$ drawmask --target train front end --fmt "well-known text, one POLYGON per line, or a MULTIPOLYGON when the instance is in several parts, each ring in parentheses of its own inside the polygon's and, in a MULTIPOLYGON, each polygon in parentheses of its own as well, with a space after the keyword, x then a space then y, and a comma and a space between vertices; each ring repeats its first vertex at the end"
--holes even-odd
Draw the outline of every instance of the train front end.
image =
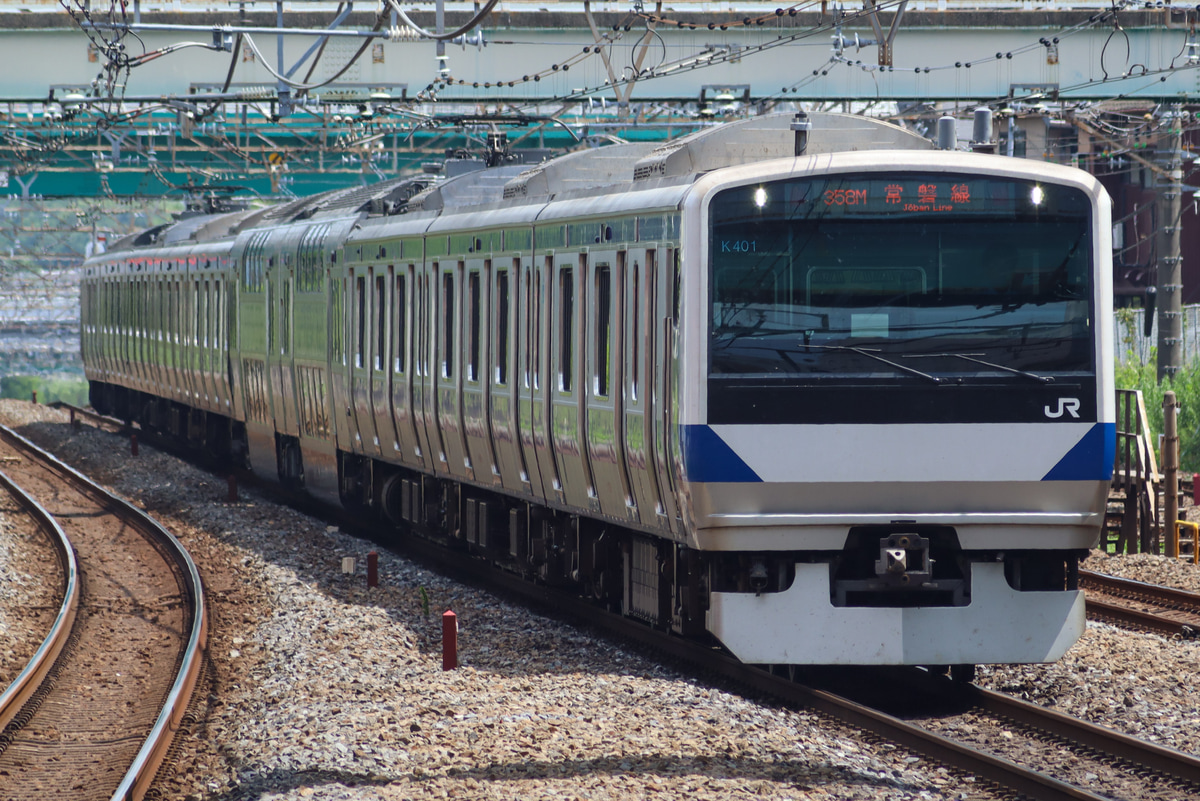
POLYGON ((1054 661, 1082 634, 1085 622, 1078 563, 1098 541, 1114 459, 1109 199, 1097 182, 1081 170, 974 153, 836 153, 714 171, 697 182, 685 209, 685 250, 700 257, 684 266, 680 370, 679 445, 689 543, 710 557, 708 628, 733 654, 750 663, 963 665, 1054 661))

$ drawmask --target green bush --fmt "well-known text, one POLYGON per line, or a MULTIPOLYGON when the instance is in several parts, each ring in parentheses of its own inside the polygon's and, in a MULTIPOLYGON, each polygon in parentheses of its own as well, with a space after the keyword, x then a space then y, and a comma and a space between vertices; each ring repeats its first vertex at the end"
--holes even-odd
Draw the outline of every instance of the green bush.
POLYGON ((1130 358, 1125 365, 1117 365, 1115 375, 1116 388, 1138 390, 1142 392, 1153 437, 1152 443, 1157 449, 1157 435, 1163 432, 1163 416, 1162 405, 1164 393, 1169 390, 1174 391, 1179 405, 1177 427, 1180 440, 1180 456, 1181 470, 1189 473, 1200 472, 1200 359, 1195 359, 1172 378, 1159 384, 1157 380, 1156 353, 1152 352, 1145 364, 1136 364, 1136 357, 1130 358))
POLYGON ((44 404, 59 401, 79 406, 86 406, 88 402, 88 381, 78 379, 57 379, 34 376, 8 376, 0 379, 0 398, 31 400, 35 391, 38 402, 44 404))

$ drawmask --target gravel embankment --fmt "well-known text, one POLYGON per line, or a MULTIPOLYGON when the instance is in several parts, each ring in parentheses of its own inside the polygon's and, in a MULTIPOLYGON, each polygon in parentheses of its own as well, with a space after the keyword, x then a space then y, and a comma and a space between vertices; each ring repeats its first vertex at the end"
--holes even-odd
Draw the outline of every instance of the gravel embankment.
MULTIPOLYGON (((0 488, 0 691, 9 686, 26 666, 52 627, 62 603, 62 572, 59 568, 55 548, 29 515, 6 490, 0 488)), ((0 471, 6 468, 0 463, 0 471)))
MULTIPOLYGON (((200 566, 212 611, 209 678, 193 724, 182 733, 173 768, 160 782, 161 798, 193 801, 328 799, 742 799, 979 799, 992 797, 981 788, 890 745, 880 745, 811 713, 787 710, 713 688, 640 655, 475 588, 458 584, 389 552, 380 552, 380 588, 365 588, 365 553, 373 547, 243 489, 238 503, 227 502, 225 482, 144 446, 135 460, 122 438, 87 427, 72 432, 63 413, 22 402, 0 401, 0 419, 148 509, 185 543, 200 566), (443 673, 440 652, 441 613, 448 608, 459 616, 461 669, 443 673), (359 560, 354 576, 340 573, 345 555, 359 560)), ((37 567, 0 548, 4 571, 36 575, 37 567)))
MULTIPOLYGON (((1176 639, 1150 633, 1135 633, 1107 624, 1090 622, 1083 638, 1057 663, 1053 665, 982 667, 979 683, 1145 739, 1200 756, 1200 641, 1176 639)), ((1083 565, 1090 570, 1200 593, 1200 568, 1185 561, 1149 554, 1108 556, 1095 551, 1083 565)))

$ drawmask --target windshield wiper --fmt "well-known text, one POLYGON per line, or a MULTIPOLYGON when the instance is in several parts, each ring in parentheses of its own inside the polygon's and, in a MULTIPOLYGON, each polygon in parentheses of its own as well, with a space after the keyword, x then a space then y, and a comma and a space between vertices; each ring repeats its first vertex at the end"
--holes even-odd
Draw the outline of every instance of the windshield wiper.
POLYGON ((838 345, 817 345, 801 343, 800 347, 834 350, 839 351, 852 352, 886 364, 902 372, 917 376, 936 384, 943 384, 946 380, 915 369, 880 356, 876 352, 858 347, 838 345))
POLYGON ((985 366, 1019 375, 1047 384, 1054 382, 1054 378, 1050 376, 1045 376, 976 358, 974 354, 948 353, 934 353, 932 354, 913 354, 905 355, 904 358, 920 358, 949 357, 958 358, 985 366))

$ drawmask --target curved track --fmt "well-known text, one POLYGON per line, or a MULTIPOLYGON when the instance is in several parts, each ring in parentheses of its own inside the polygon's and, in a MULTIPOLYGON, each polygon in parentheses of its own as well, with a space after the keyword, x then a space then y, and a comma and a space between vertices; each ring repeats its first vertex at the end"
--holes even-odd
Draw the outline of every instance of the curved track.
POLYGON ((16 456, 5 460, 8 485, 20 485, 33 507, 54 518, 79 563, 68 571, 75 577, 51 635, 14 686, 4 693, 0 720, 11 720, 0 736, 0 770, 5 798, 136 799, 144 796, 167 752, 199 676, 208 620, 198 570, 178 541, 155 521, 6 428, 0 427, 0 452, 16 456))
POLYGON ((1192 637, 1200 635, 1200 594, 1108 575, 1081 570, 1079 574, 1081 588, 1085 590, 1088 613, 1090 617, 1119 625, 1157 632, 1172 636, 1192 637))

